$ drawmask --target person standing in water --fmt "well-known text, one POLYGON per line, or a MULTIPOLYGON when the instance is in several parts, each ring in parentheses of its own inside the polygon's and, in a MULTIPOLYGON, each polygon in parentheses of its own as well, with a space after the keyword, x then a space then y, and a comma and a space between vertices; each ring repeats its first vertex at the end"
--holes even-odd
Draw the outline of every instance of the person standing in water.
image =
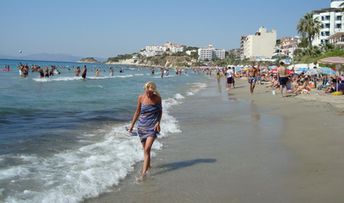
POLYGON ((161 68, 160 70, 161 74, 161 78, 165 77, 164 76, 164 68, 161 68))
POLYGON ((110 67, 109 70, 109 76, 114 76, 114 72, 112 67, 110 67))
POLYGON ((80 76, 81 71, 79 66, 78 66, 75 71, 75 76, 78 77, 80 76))
POLYGON ((162 107, 160 94, 158 92, 155 83, 151 82, 147 82, 144 86, 144 93, 138 97, 137 106, 136 110, 132 119, 131 124, 128 130, 131 133, 137 120, 138 120, 137 129, 138 134, 140 138, 143 147, 144 153, 144 161, 141 173, 141 179, 144 178, 147 172, 151 168, 150 161, 151 148, 153 143, 160 131, 160 123, 162 115, 162 107))
POLYGON ((87 68, 85 64, 82 71, 82 77, 85 81, 87 73, 87 68))

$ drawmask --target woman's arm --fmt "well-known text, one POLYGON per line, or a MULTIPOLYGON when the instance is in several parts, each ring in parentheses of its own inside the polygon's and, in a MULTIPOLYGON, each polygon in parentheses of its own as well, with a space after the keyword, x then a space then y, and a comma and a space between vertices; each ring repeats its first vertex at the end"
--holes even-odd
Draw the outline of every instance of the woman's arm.
POLYGON ((162 116, 162 106, 161 97, 159 97, 159 103, 158 101, 159 105, 160 103, 161 109, 159 113, 158 121, 155 126, 154 129, 155 130, 158 132, 160 132, 161 128, 160 130, 160 123, 162 116))
POLYGON ((131 122, 131 124, 128 131, 131 132, 132 132, 134 126, 139 116, 141 109, 141 97, 143 96, 139 96, 138 99, 137 103, 137 107, 131 122))

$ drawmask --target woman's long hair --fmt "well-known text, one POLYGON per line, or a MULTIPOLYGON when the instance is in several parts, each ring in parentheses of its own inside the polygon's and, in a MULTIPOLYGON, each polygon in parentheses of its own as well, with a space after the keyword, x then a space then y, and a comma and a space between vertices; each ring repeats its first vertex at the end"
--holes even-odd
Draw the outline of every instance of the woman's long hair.
POLYGON ((147 82, 144 86, 144 90, 149 90, 153 91, 154 94, 160 97, 160 95, 158 91, 157 90, 156 84, 154 82, 151 81, 147 82))

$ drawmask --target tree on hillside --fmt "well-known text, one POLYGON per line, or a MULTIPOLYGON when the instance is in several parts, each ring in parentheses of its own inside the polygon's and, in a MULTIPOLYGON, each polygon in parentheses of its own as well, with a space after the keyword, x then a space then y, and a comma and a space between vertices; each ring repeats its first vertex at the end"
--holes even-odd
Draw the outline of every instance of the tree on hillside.
POLYGON ((302 38, 306 38, 308 42, 308 46, 310 47, 312 46, 312 42, 315 36, 317 36, 319 33, 321 28, 321 24, 319 20, 317 18, 313 18, 313 14, 311 13, 306 13, 304 17, 300 19, 300 20, 297 26, 297 32, 301 34, 302 38))

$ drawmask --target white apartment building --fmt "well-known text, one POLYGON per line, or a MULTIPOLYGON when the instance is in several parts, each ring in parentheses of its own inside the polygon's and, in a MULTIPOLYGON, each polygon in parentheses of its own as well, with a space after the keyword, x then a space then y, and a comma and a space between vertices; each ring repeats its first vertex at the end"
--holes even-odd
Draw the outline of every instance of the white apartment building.
POLYGON ((162 46, 158 46, 152 45, 154 46, 145 46, 145 50, 140 52, 142 53, 141 54, 147 57, 157 56, 158 55, 162 55, 167 49, 166 47, 162 46))
POLYGON ((184 46, 170 42, 168 42, 164 44, 164 47, 166 47, 166 49, 169 49, 171 53, 176 53, 185 51, 184 50, 184 46))
POLYGON ((275 50, 276 41, 277 35, 276 30, 272 30, 271 32, 268 32, 266 28, 262 27, 260 27, 258 31, 253 35, 249 35, 241 39, 244 39, 243 46, 243 52, 244 58, 247 58, 251 60, 270 58, 272 57, 275 50))
POLYGON ((167 49, 165 46, 145 46, 145 50, 148 51, 165 52, 167 49))
POLYGON ((223 59, 225 59, 225 49, 216 49, 215 52, 215 57, 222 60, 223 59))
POLYGON ((280 53, 283 53, 281 54, 291 57, 289 58, 293 58, 294 51, 298 48, 298 45, 300 41, 300 38, 298 37, 285 37, 281 39, 280 38, 281 43, 279 49, 280 47, 280 53))
POLYGON ((215 58, 222 59, 226 58, 225 57, 225 50, 223 49, 216 49, 212 46, 214 45, 210 45, 206 48, 202 48, 198 49, 198 53, 199 57, 198 59, 202 61, 207 60, 211 60, 215 58))
POLYGON ((190 50, 186 51, 187 56, 188 55, 191 55, 192 53, 197 52, 196 48, 195 50, 190 50))
POLYGON ((321 28, 320 33, 316 36, 312 42, 313 47, 314 46, 320 46, 318 45, 329 43, 329 37, 339 32, 344 32, 344 18, 343 13, 340 6, 344 1, 344 0, 331 0, 330 7, 331 8, 327 8, 313 11, 313 19, 317 18, 321 23, 321 28))
POLYGON ((163 45, 164 46, 159 45, 155 45, 145 46, 145 50, 140 52, 142 53, 141 54, 147 57, 153 57, 151 56, 161 55, 169 50, 172 53, 176 53, 185 51, 184 50, 184 46, 172 43, 173 42, 168 42, 163 45))
POLYGON ((170 51, 173 53, 183 52, 184 51, 184 47, 180 46, 181 47, 172 47, 171 46, 170 51))

